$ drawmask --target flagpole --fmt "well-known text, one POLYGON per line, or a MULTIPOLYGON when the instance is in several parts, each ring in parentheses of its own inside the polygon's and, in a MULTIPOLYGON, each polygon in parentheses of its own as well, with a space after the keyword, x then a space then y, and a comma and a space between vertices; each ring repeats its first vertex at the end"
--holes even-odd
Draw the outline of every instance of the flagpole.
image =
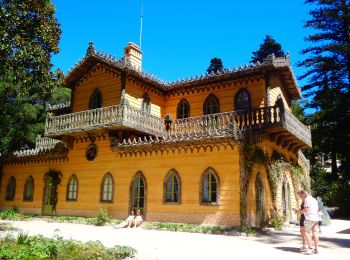
POLYGON ((139 45, 141 51, 142 45, 142 26, 143 12, 143 0, 142 2, 141 9, 140 24, 140 40, 139 45))

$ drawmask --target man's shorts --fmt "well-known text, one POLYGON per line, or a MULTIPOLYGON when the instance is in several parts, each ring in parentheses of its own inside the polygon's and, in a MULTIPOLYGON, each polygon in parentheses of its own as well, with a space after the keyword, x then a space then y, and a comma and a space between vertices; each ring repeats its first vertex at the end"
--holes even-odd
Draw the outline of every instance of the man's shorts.
POLYGON ((304 227, 306 232, 317 232, 318 222, 319 221, 313 221, 305 220, 304 223, 304 227))

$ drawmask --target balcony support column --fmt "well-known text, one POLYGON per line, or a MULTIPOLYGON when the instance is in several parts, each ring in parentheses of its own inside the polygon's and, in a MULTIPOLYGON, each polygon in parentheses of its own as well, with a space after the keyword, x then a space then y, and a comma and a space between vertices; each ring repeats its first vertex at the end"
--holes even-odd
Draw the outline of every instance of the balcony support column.
POLYGON ((266 72, 264 76, 265 82, 265 99, 266 103, 265 106, 268 107, 270 106, 270 72, 266 72))

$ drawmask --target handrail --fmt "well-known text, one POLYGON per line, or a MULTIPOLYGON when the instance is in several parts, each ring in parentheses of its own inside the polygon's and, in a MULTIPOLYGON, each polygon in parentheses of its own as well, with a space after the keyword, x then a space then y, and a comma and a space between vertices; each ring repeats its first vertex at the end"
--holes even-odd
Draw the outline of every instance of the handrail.
POLYGON ((150 132, 155 134, 164 131, 164 123, 162 119, 135 108, 127 104, 116 105, 100 108, 77 112, 69 114, 54 116, 48 115, 46 120, 45 131, 45 136, 51 136, 84 131, 92 130, 100 128, 116 127, 119 126, 133 127, 141 131, 150 132))

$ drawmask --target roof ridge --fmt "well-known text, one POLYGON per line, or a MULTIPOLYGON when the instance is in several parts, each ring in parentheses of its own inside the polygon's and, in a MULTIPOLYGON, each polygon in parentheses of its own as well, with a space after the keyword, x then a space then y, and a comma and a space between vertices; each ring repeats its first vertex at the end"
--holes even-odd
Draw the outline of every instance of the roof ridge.
POLYGON ((128 62, 128 58, 124 56, 119 59, 115 56, 106 52, 100 50, 96 51, 95 47, 93 46, 93 42, 89 42, 89 46, 87 50, 86 55, 79 60, 74 66, 67 71, 67 77, 81 64, 90 57, 95 57, 101 59, 106 62, 121 69, 127 69, 138 75, 162 86, 164 90, 168 90, 174 88, 179 85, 213 78, 240 72, 257 69, 262 67, 269 66, 290 66, 290 58, 289 53, 283 57, 275 57, 275 55, 271 55, 263 62, 249 63, 242 65, 231 67, 221 69, 216 72, 199 74, 188 76, 185 78, 174 80, 166 81, 157 76, 146 71, 140 69, 128 62))

